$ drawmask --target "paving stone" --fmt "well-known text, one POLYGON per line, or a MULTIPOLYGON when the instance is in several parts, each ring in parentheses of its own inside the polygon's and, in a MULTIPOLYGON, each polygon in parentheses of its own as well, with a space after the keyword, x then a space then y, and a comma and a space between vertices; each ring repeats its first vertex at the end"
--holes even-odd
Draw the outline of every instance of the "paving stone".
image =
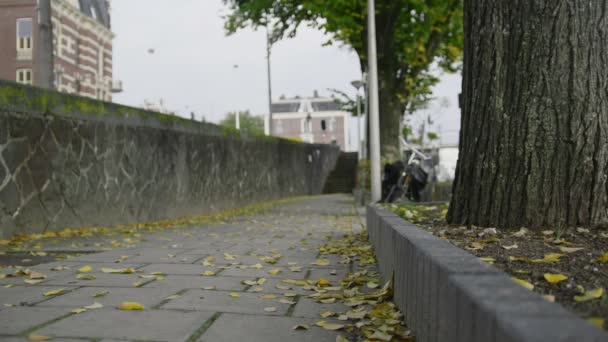
MULTIPOLYGON (((247 292, 276 293, 274 294, 295 293, 301 295, 310 295, 316 292, 311 290, 306 290, 301 286, 282 282, 282 279, 267 279, 263 285, 250 286, 247 290, 247 292), (283 287, 290 287, 288 290, 277 288, 277 285, 283 287), (256 291, 256 288, 262 288, 262 291, 256 291)), ((254 278, 250 280, 255 280, 254 278)))
POLYGON ((306 272, 291 272, 288 268, 282 267, 274 267, 274 265, 269 265, 271 266, 266 266, 262 269, 250 268, 239 268, 235 267, 222 271, 221 276, 235 276, 253 278, 272 278, 287 279, 285 278, 294 279, 302 279, 306 276, 306 272), (276 269, 282 270, 279 274, 273 275, 268 272, 276 269))
POLYGON ((50 299, 46 297, 43 294, 48 291, 62 289, 62 288, 67 292, 76 288, 72 286, 37 286, 28 285, 24 286, 16 286, 8 288, 4 287, 0 287, 0 305, 8 304, 17 305, 30 305, 50 299))
POLYGON ((214 314, 210 312, 183 312, 160 310, 128 311, 109 309, 98 309, 71 316, 40 329, 34 333, 47 336, 80 337, 121 339, 147 341, 145 340, 162 341, 184 341, 207 321, 214 314))
POLYGON ((216 267, 208 267, 201 264, 197 265, 193 264, 153 264, 141 268, 141 271, 147 274, 158 272, 168 275, 202 275, 206 271, 220 272, 223 269, 219 269, 216 267))
POLYGON ((338 333, 325 330, 313 325, 318 320, 286 317, 270 317, 235 314, 222 314, 205 333, 199 340, 201 342, 233 342, 237 341, 290 342, 334 342, 338 333), (293 330, 293 327, 299 324, 306 324, 310 326, 310 330, 293 330))
POLYGON ((341 303, 326 304, 318 303, 311 298, 301 297, 298 301, 292 314, 293 317, 301 317, 314 318, 321 319, 320 312, 331 311, 338 313, 342 313, 351 309, 347 306, 341 303))
POLYGON ((90 305, 96 302, 102 304, 107 307, 115 308, 123 302, 137 302, 149 308, 160 303, 169 296, 176 292, 167 288, 127 288, 105 287, 83 287, 70 292, 64 295, 55 297, 37 305, 40 306, 62 306, 76 308, 90 305), (101 297, 94 297, 94 295, 105 291, 110 292, 106 295, 101 297))
POLYGON ((331 282, 332 286, 338 286, 343 279, 347 278, 349 272, 348 269, 342 269, 313 269, 309 271, 307 279, 314 280, 318 280, 319 278, 323 278, 331 282), (332 274, 333 273, 334 270, 336 274, 332 274))
POLYGON ((177 291, 185 289, 201 289, 207 287, 214 286, 217 290, 242 291, 248 286, 242 284, 241 282, 250 278, 236 277, 206 276, 169 275, 162 280, 159 280, 148 283, 141 288, 168 288, 177 291))
POLYGON ((65 308, 52 308, 30 307, 8 307, 10 308, 5 308, 0 311, 0 334, 7 335, 17 335, 38 326, 68 314, 70 310, 65 308))
POLYGON ((61 285, 78 286, 105 287, 103 286, 112 287, 135 287, 133 283, 140 283, 144 284, 152 280, 149 279, 140 278, 138 274, 122 274, 100 273, 92 273, 86 273, 96 278, 91 280, 76 279, 75 276, 68 278, 62 278, 52 279, 45 283, 45 285, 61 285))
POLYGON ((264 299, 260 297, 264 294, 257 293, 239 292, 240 298, 232 298, 229 291, 208 291, 194 289, 196 290, 189 290, 178 299, 172 300, 168 303, 161 306, 162 309, 174 309, 204 311, 221 312, 238 313, 262 315, 285 315, 290 305, 279 303, 280 298, 272 299, 264 299), (268 307, 274 307, 278 310, 274 312, 267 312, 263 310, 268 307))

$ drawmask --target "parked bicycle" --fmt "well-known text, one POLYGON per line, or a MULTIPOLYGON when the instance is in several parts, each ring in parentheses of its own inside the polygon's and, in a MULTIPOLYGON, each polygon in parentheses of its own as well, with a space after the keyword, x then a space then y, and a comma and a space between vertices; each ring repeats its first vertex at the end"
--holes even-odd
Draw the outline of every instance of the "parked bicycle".
POLYGON ((428 182, 428 173, 422 168, 421 161, 432 159, 430 157, 415 148, 400 137, 402 143, 409 148, 412 152, 405 165, 402 161, 398 161, 392 164, 386 164, 384 170, 384 175, 382 183, 382 197, 381 202, 386 203, 393 203, 398 201, 405 197, 412 201, 419 202, 421 198, 420 194, 428 182))

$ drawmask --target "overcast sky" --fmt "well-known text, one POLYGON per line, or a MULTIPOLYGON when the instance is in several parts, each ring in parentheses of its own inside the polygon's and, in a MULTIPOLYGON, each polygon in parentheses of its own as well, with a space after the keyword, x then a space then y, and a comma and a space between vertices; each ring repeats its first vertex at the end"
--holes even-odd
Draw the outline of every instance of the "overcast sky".
MULTIPOLYGON (((249 110, 256 114, 266 114, 268 110, 265 31, 247 29, 229 37, 225 35, 222 16, 228 13, 221 0, 121 0, 112 2, 112 24, 116 37, 114 41, 114 74, 116 79, 123 81, 124 93, 114 95, 114 102, 141 107, 146 99, 158 103, 161 98, 168 109, 187 117, 194 111, 198 120, 204 115, 207 121, 218 122, 228 111, 249 110), (149 54, 148 49, 154 49, 154 54, 149 54)), ((328 38, 317 31, 303 27, 296 38, 279 42, 273 46, 271 59, 273 99, 283 94, 287 96, 311 96, 316 89, 322 95, 329 95, 329 87, 355 94, 350 81, 361 77, 357 55, 347 48, 335 46, 321 47, 328 38)), ((436 120, 444 133, 442 137, 444 143, 456 143, 459 124, 459 114, 456 97, 460 90, 460 75, 447 75, 442 77, 443 82, 436 87, 434 96, 448 98, 449 107, 441 109, 433 107, 436 120)))

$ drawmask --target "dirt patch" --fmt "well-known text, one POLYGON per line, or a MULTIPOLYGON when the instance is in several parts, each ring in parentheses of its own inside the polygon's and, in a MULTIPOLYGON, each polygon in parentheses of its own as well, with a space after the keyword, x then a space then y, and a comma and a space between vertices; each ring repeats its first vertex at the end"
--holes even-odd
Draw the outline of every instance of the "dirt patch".
POLYGON ((501 269, 515 278, 523 280, 522 285, 529 287, 534 286, 533 291, 540 293, 548 300, 557 302, 597 326, 607 330, 608 314, 608 245, 608 230, 603 229, 580 227, 534 231, 524 229, 516 230, 504 230, 493 228, 450 226, 444 221, 448 203, 427 205, 406 203, 408 204, 390 205, 386 207, 400 216, 439 237, 477 256, 501 269))

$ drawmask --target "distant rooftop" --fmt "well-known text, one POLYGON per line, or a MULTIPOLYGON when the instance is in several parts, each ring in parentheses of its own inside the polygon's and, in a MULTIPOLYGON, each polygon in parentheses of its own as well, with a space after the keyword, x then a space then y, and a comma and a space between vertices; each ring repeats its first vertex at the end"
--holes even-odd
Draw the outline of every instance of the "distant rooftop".
POLYGON ((78 8, 83 14, 95 20, 110 30, 111 27, 110 8, 110 4, 108 0, 68 0, 67 2, 73 6, 78 8))
POLYGON ((279 100, 272 102, 272 112, 275 113, 309 112, 336 111, 342 110, 342 106, 334 97, 320 97, 316 91, 315 92, 313 97, 302 97, 298 96, 291 98, 286 98, 285 96, 281 96, 279 100))

